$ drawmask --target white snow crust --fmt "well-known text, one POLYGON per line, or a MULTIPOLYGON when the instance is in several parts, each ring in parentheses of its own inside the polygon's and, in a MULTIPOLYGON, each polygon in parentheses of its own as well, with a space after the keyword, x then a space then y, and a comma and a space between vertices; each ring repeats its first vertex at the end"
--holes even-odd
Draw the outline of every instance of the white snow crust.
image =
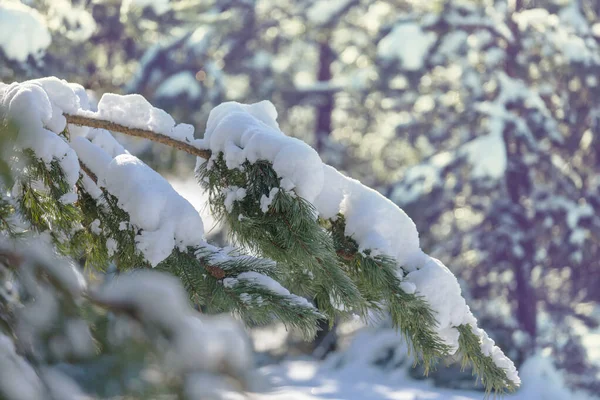
MULTIPOLYGON (((212 110, 209 116, 202 146, 210 149, 216 155, 222 151, 229 169, 238 168, 246 161, 255 162, 259 160, 267 160, 272 162, 274 169, 280 177, 285 177, 290 183, 286 189, 295 188, 298 194, 309 201, 314 201, 323 184, 323 174, 320 158, 314 149, 297 139, 288 137, 279 130, 276 120, 277 113, 273 104, 267 101, 250 105, 245 105, 234 102, 223 103, 212 110)), ((200 158, 198 162, 205 162, 200 158)))
POLYGON ((141 129, 164 135, 189 144, 195 145, 199 142, 194 139, 194 129, 191 125, 182 123, 177 125, 173 118, 163 110, 152 106, 143 96, 135 94, 127 95, 119 95, 111 93, 105 93, 100 99, 97 112, 85 110, 80 110, 78 114, 86 117, 106 120, 131 128, 141 129))

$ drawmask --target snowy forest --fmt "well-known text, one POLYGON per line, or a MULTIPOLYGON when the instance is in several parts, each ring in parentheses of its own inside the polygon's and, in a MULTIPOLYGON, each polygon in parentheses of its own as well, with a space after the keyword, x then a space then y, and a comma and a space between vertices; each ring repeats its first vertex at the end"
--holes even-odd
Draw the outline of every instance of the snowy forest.
POLYGON ((589 0, 0 0, 0 400, 140 399, 229 400, 420 400, 425 399, 600 400, 600 1, 589 0))

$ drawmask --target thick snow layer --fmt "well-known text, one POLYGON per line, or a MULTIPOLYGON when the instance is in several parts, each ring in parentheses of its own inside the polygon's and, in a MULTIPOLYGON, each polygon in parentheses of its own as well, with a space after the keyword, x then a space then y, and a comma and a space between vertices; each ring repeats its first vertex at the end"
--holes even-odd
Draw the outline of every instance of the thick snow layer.
POLYGON ((200 215, 203 221, 207 235, 219 232, 222 228, 219 222, 210 211, 208 201, 208 195, 204 190, 197 182, 195 178, 191 177, 182 179, 178 177, 168 177, 168 180, 172 187, 196 209, 200 215))
POLYGON ((192 205, 180 196, 163 177, 132 155, 125 153, 117 155, 113 158, 99 147, 83 137, 73 139, 72 145, 81 159, 98 177, 98 185, 106 188, 108 192, 117 197, 119 206, 129 214, 130 222, 143 230, 136 238, 136 245, 151 265, 155 266, 169 256, 176 247, 183 250, 188 246, 196 246, 203 241, 204 232, 202 219, 192 205))
POLYGON ((111 93, 107 93, 103 95, 98 104, 98 111, 94 112, 82 110, 79 113, 84 116, 106 120, 131 128, 143 129, 164 135, 191 144, 198 143, 193 137, 194 133, 193 125, 185 124, 176 124, 173 118, 163 110, 152 106, 142 95, 133 94, 124 96, 111 93))
POLYGON ((406 277, 406 281, 415 285, 417 295, 423 296, 435 313, 437 322, 436 330, 440 338, 449 346, 452 354, 458 350, 459 344, 459 331, 455 328, 461 325, 468 325, 479 338, 481 349, 484 355, 492 358, 494 363, 505 371, 508 379, 517 385, 521 382, 516 368, 512 362, 483 330, 477 327, 477 321, 461 294, 461 288, 456 278, 448 268, 440 261, 422 253, 420 268, 409 273, 406 277))
POLYGON ((387 60, 397 59, 405 70, 414 71, 420 70, 423 67, 424 59, 436 39, 435 33, 431 32, 424 32, 416 22, 406 22, 397 24, 388 35, 383 38, 379 43, 377 49, 377 55, 381 58, 387 60))
POLYGON ((112 135, 109 131, 102 129, 90 129, 86 137, 86 138, 106 152, 109 156, 113 158, 119 155, 124 154, 129 154, 125 149, 112 135))
POLYGON ((436 311, 438 324, 436 328, 440 337, 443 339, 445 343, 451 346, 451 353, 458 351, 458 344, 459 332, 455 327, 465 323, 465 311, 469 311, 465 301, 461 294, 461 290, 458 282, 456 278, 439 260, 426 256, 428 261, 419 269, 408 274, 406 280, 412 283, 416 286, 418 293, 426 298, 431 308, 436 311))
POLYGON ((8 58, 21 62, 25 62, 30 55, 36 57, 41 55, 51 43, 51 36, 42 15, 32 8, 18 2, 4 1, 0 3, 0 47, 8 58))
POLYGON ((315 150, 300 140, 288 137, 278 129, 276 118, 277 114, 273 105, 269 102, 265 101, 250 105, 245 105, 233 102, 224 103, 214 108, 210 113, 203 141, 203 146, 210 149, 216 157, 220 151, 224 153, 225 160, 229 168, 238 168, 246 161, 255 162, 259 160, 269 160, 280 177, 285 178, 292 184, 285 189, 294 187, 297 193, 309 201, 313 201, 323 184, 323 173, 321 160, 315 150))
POLYGON ((394 257, 402 267, 411 268, 421 253, 418 234, 415 224, 405 212, 379 193, 363 185, 358 181, 345 176, 332 167, 324 165, 325 182, 318 197, 313 203, 323 218, 334 218, 339 213, 343 214, 346 220, 346 235, 352 237, 358 242, 360 251, 371 250, 372 255, 385 254, 394 257))
POLYGON ((37 157, 48 165, 54 160, 58 161, 64 173, 66 182, 73 187, 79 177, 79 163, 76 155, 65 140, 57 135, 66 128, 66 120, 63 113, 74 113, 80 108, 79 99, 71 87, 64 81, 51 77, 0 86, 0 119, 13 121, 19 129, 17 143, 18 147, 32 149, 37 157))
MULTIPOLYGON (((85 110, 89 110, 91 106, 91 103, 87 93, 84 87, 78 84, 72 83, 68 83, 69 87, 74 91, 79 100, 79 108, 85 110)), ((90 128, 88 127, 69 124, 68 128, 71 136, 85 136, 89 132, 90 128)))
POLYGON ((379 193, 340 173, 332 167, 324 165, 314 150, 302 142, 286 136, 278 128, 274 106, 267 101, 250 105, 234 103, 224 103, 211 111, 207 125, 204 145, 210 148, 214 158, 222 152, 229 168, 238 168, 245 161, 270 160, 282 183, 292 182, 285 190, 295 189, 297 194, 313 204, 322 218, 335 218, 340 212, 346 219, 345 234, 356 240, 361 251, 369 250, 372 256, 382 254, 394 257, 398 263, 399 275, 407 274, 403 289, 424 297, 437 316, 437 331, 441 339, 455 352, 458 348, 458 326, 465 324, 471 326, 475 334, 479 336, 483 353, 491 357, 496 365, 505 370, 508 379, 517 384, 521 383, 513 364, 484 332, 478 328, 475 319, 461 294, 461 290, 455 277, 441 262, 426 255, 420 248, 418 232, 414 223, 405 212, 379 193))
MULTIPOLYGON (((253 162, 260 160, 271 161, 275 170, 281 179, 282 186, 287 190, 295 189, 297 194, 314 204, 320 215, 325 218, 333 218, 340 212, 346 217, 346 234, 353 237, 359 243, 361 250, 369 250, 390 255, 396 258, 401 265, 413 266, 415 258, 420 255, 418 233, 412 220, 399 208, 379 193, 362 185, 357 181, 346 177, 333 168, 323 164, 318 155, 312 148, 303 142, 287 136, 279 130, 275 119, 277 115, 272 103, 263 101, 252 105, 244 105, 232 102, 222 104, 211 111, 203 144, 211 149, 215 157, 222 151, 229 168, 237 168, 246 160, 253 162)), ((271 194, 264 201, 262 205, 266 206, 271 194)))

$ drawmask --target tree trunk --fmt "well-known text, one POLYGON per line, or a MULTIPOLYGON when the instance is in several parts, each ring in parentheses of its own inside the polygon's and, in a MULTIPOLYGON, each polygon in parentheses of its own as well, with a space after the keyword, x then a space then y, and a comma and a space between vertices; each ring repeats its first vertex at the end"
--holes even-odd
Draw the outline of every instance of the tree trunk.
MULTIPOLYGON (((316 149, 320 152, 323 148, 326 141, 331 131, 332 126, 331 121, 334 104, 333 93, 325 93, 317 97, 316 122, 315 130, 316 138, 316 149)), ((317 78, 319 82, 326 82, 330 81, 332 77, 331 66, 334 60, 334 53, 329 44, 329 35, 319 43, 319 66, 317 78)))

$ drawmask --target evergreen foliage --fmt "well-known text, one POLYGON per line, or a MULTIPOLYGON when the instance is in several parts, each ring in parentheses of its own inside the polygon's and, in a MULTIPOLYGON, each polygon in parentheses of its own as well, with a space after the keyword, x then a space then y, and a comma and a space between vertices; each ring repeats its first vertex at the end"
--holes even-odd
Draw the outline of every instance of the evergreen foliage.
MULTIPOLYGON (((196 170, 198 181, 209 192, 211 209, 229 228, 233 239, 244 246, 291 267, 291 271, 281 271, 287 278, 286 283, 299 293, 310 296, 330 318, 338 312, 334 303, 325 303, 327 297, 319 297, 320 293, 326 294, 331 284, 322 276, 323 260, 335 260, 327 267, 335 271, 335 284, 355 288, 361 305, 366 304, 366 308, 355 307, 350 310, 366 318, 366 311, 371 310, 381 314, 390 313, 394 327, 398 329, 406 339, 415 355, 415 363, 423 361, 426 373, 442 358, 450 354, 450 350, 437 335, 434 329, 436 322, 433 311, 422 297, 402 291, 402 280, 397 274, 398 266, 394 259, 385 255, 372 256, 370 250, 360 251, 357 242, 345 235, 345 220, 342 214, 331 220, 316 219, 317 214, 312 205, 301 198, 293 191, 287 191, 281 187, 280 179, 269 162, 261 161, 255 163, 245 162, 241 168, 228 168, 221 153, 207 162, 199 163, 196 170), (311 268, 311 256, 317 260, 317 268, 310 269, 311 275, 298 276, 297 270, 304 265, 311 268), (264 205, 264 195, 271 199, 270 205, 264 205), (243 189, 243 195, 239 195, 238 189, 243 189)), ((473 372, 484 382, 486 393, 512 391, 517 387, 507 378, 503 369, 494 364, 491 357, 483 354, 479 344, 479 339, 466 324, 458 327, 461 336, 459 344, 464 367, 473 364, 473 372)))
POLYGON ((459 343, 459 350, 462 355, 462 365, 464 369, 467 366, 471 365, 473 369, 473 374, 477 376, 485 386, 486 393, 490 393, 494 391, 498 392, 497 388, 501 387, 500 393, 515 391, 516 387, 510 380, 505 379, 505 374, 500 371, 490 357, 484 355, 479 344, 479 339, 472 331, 471 327, 467 325, 462 325, 457 328, 460 332, 459 343))
POLYGON ((228 169, 222 157, 213 161, 201 164, 197 170, 198 179, 209 193, 211 208, 214 213, 228 224, 233 238, 239 243, 280 263, 280 271, 288 285, 299 293, 314 298, 320 309, 332 320, 341 308, 363 314, 366 309, 364 301, 354 283, 340 270, 331 235, 319 225, 312 205, 294 193, 281 188, 278 176, 267 162, 245 163, 242 169, 228 169), (229 204, 228 191, 242 189, 246 192, 241 200, 236 200, 229 204), (268 210, 261 209, 261 198, 270 194, 275 187, 276 191, 268 210))
POLYGON ((369 251, 360 252, 357 243, 351 238, 345 235, 345 223, 343 215, 339 214, 335 220, 321 222, 331 230, 335 245, 336 252, 346 271, 356 283, 364 297, 368 299, 370 308, 383 312, 388 311, 394 327, 400 330, 411 346, 415 355, 423 360, 426 373, 439 359, 447 354, 449 350, 447 346, 440 341, 433 329, 436 323, 432 311, 424 300, 417 295, 407 293, 401 289, 402 280, 396 275, 397 263, 391 257, 384 255, 371 256, 369 251))

